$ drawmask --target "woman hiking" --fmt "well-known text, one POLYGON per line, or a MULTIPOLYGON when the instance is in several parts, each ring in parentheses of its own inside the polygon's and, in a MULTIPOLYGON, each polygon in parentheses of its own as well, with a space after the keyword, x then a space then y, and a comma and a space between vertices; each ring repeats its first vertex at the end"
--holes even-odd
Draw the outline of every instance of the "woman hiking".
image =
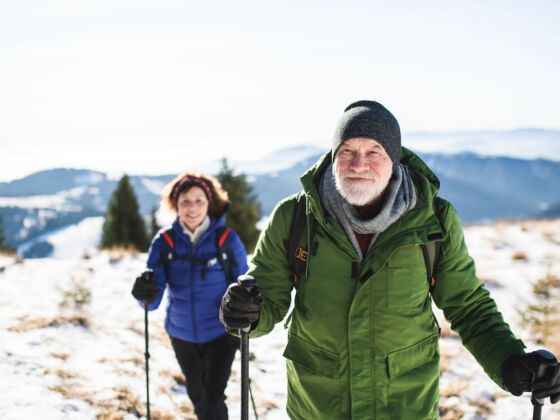
POLYGON ((225 226, 225 215, 229 202, 228 195, 214 177, 192 172, 184 172, 167 184, 162 193, 162 204, 176 214, 176 219, 170 228, 161 230, 154 238, 149 251, 147 267, 154 271, 150 276, 142 275, 137 278, 132 291, 133 296, 142 303, 148 301, 148 310, 158 309, 166 287, 168 299, 165 328, 169 336, 179 365, 186 378, 187 393, 200 420, 220 420, 228 418, 225 391, 235 353, 239 346, 239 339, 227 334, 219 319, 219 305, 229 283, 248 270, 246 252, 243 244, 236 233, 225 226))

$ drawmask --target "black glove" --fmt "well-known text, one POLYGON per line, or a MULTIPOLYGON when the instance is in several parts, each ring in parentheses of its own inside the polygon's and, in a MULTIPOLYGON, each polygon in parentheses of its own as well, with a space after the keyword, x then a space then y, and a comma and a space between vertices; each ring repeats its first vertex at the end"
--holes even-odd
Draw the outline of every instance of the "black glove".
POLYGON ((520 396, 524 392, 533 392, 533 396, 538 399, 544 399, 549 397, 552 404, 560 400, 560 365, 554 356, 549 352, 545 350, 539 350, 530 353, 526 353, 510 357, 502 364, 502 375, 504 383, 507 388, 513 395, 520 396))
POLYGON ((229 330, 237 330, 249 327, 254 328, 260 316, 260 308, 262 289, 256 285, 248 289, 237 283, 232 283, 226 291, 222 299, 219 316, 221 323, 229 330))
POLYGON ((138 300, 147 302, 149 304, 153 302, 157 297, 159 293, 159 288, 155 280, 155 275, 154 270, 146 269, 140 276, 136 278, 134 285, 131 292, 134 297, 138 300))

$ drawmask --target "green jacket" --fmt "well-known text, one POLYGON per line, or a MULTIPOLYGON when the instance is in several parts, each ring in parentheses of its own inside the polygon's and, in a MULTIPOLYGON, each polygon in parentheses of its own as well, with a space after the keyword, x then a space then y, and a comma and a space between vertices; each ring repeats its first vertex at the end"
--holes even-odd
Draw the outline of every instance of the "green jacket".
MULTIPOLYGON (((440 182, 421 160, 410 151, 403 149, 401 162, 409 167, 417 192, 417 204, 379 236, 372 249, 360 265, 358 275, 353 277, 351 267, 359 258, 340 224, 328 216, 322 207, 317 189, 320 175, 331 161, 330 153, 325 154, 301 179, 306 196, 308 217, 314 217, 318 223, 315 239, 318 243, 316 255, 309 257, 306 277, 298 285, 287 345, 284 354, 287 360, 288 388, 287 412, 293 419, 436 419, 439 415, 438 399, 439 365, 439 331, 431 308, 432 300, 443 310, 453 329, 459 333, 464 344, 495 382, 503 387, 500 369, 505 358, 523 352, 524 344, 514 337, 489 294, 475 274, 475 265, 466 248, 460 221, 454 208, 446 201, 436 196, 440 182), (441 253, 435 270, 436 284, 431 294, 421 245, 436 240, 442 241, 441 253)), ((292 285, 285 245, 289 235, 295 200, 293 195, 277 205, 259 239, 249 272, 263 289, 261 318, 251 337, 264 335, 286 316, 291 300, 292 285)))

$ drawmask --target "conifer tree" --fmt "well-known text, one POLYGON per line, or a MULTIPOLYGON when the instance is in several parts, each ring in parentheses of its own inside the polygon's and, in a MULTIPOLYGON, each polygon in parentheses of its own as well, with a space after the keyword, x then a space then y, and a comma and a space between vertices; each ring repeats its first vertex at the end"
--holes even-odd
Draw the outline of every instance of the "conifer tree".
POLYGON ((2 217, 0 215, 0 251, 11 251, 11 248, 7 245, 4 227, 4 221, 2 217))
POLYGON ((153 237, 158 233, 161 228, 162 227, 158 224, 156 215, 157 211, 157 207, 154 207, 151 212, 150 215, 150 229, 151 237, 153 237))
POLYGON ((260 232, 256 226, 261 217, 260 207, 252 188, 249 184, 244 174, 235 175, 229 166, 225 157, 222 161, 222 165, 217 177, 221 184, 224 190, 228 192, 231 203, 229 207, 226 221, 227 225, 237 233, 247 249, 247 252, 252 253, 256 244, 260 232))
POLYGON ((142 251, 146 251, 149 245, 149 241, 144 220, 139 211, 139 207, 135 193, 128 176, 124 175, 119 182, 110 199, 105 217, 100 245, 100 249, 115 247, 132 247, 142 251))

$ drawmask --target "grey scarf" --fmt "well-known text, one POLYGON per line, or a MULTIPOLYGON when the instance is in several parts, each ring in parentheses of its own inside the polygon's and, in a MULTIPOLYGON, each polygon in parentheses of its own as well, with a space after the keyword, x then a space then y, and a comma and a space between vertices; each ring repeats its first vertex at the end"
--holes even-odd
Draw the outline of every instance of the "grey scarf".
POLYGON ((375 217, 366 220, 362 219, 358 213, 341 195, 336 188, 332 163, 324 172, 318 188, 322 203, 329 215, 340 223, 362 261, 365 257, 362 253, 354 232, 362 234, 374 234, 368 248, 370 249, 380 233, 385 230, 416 204, 416 192, 408 168, 398 162, 385 192, 383 206, 375 217))

